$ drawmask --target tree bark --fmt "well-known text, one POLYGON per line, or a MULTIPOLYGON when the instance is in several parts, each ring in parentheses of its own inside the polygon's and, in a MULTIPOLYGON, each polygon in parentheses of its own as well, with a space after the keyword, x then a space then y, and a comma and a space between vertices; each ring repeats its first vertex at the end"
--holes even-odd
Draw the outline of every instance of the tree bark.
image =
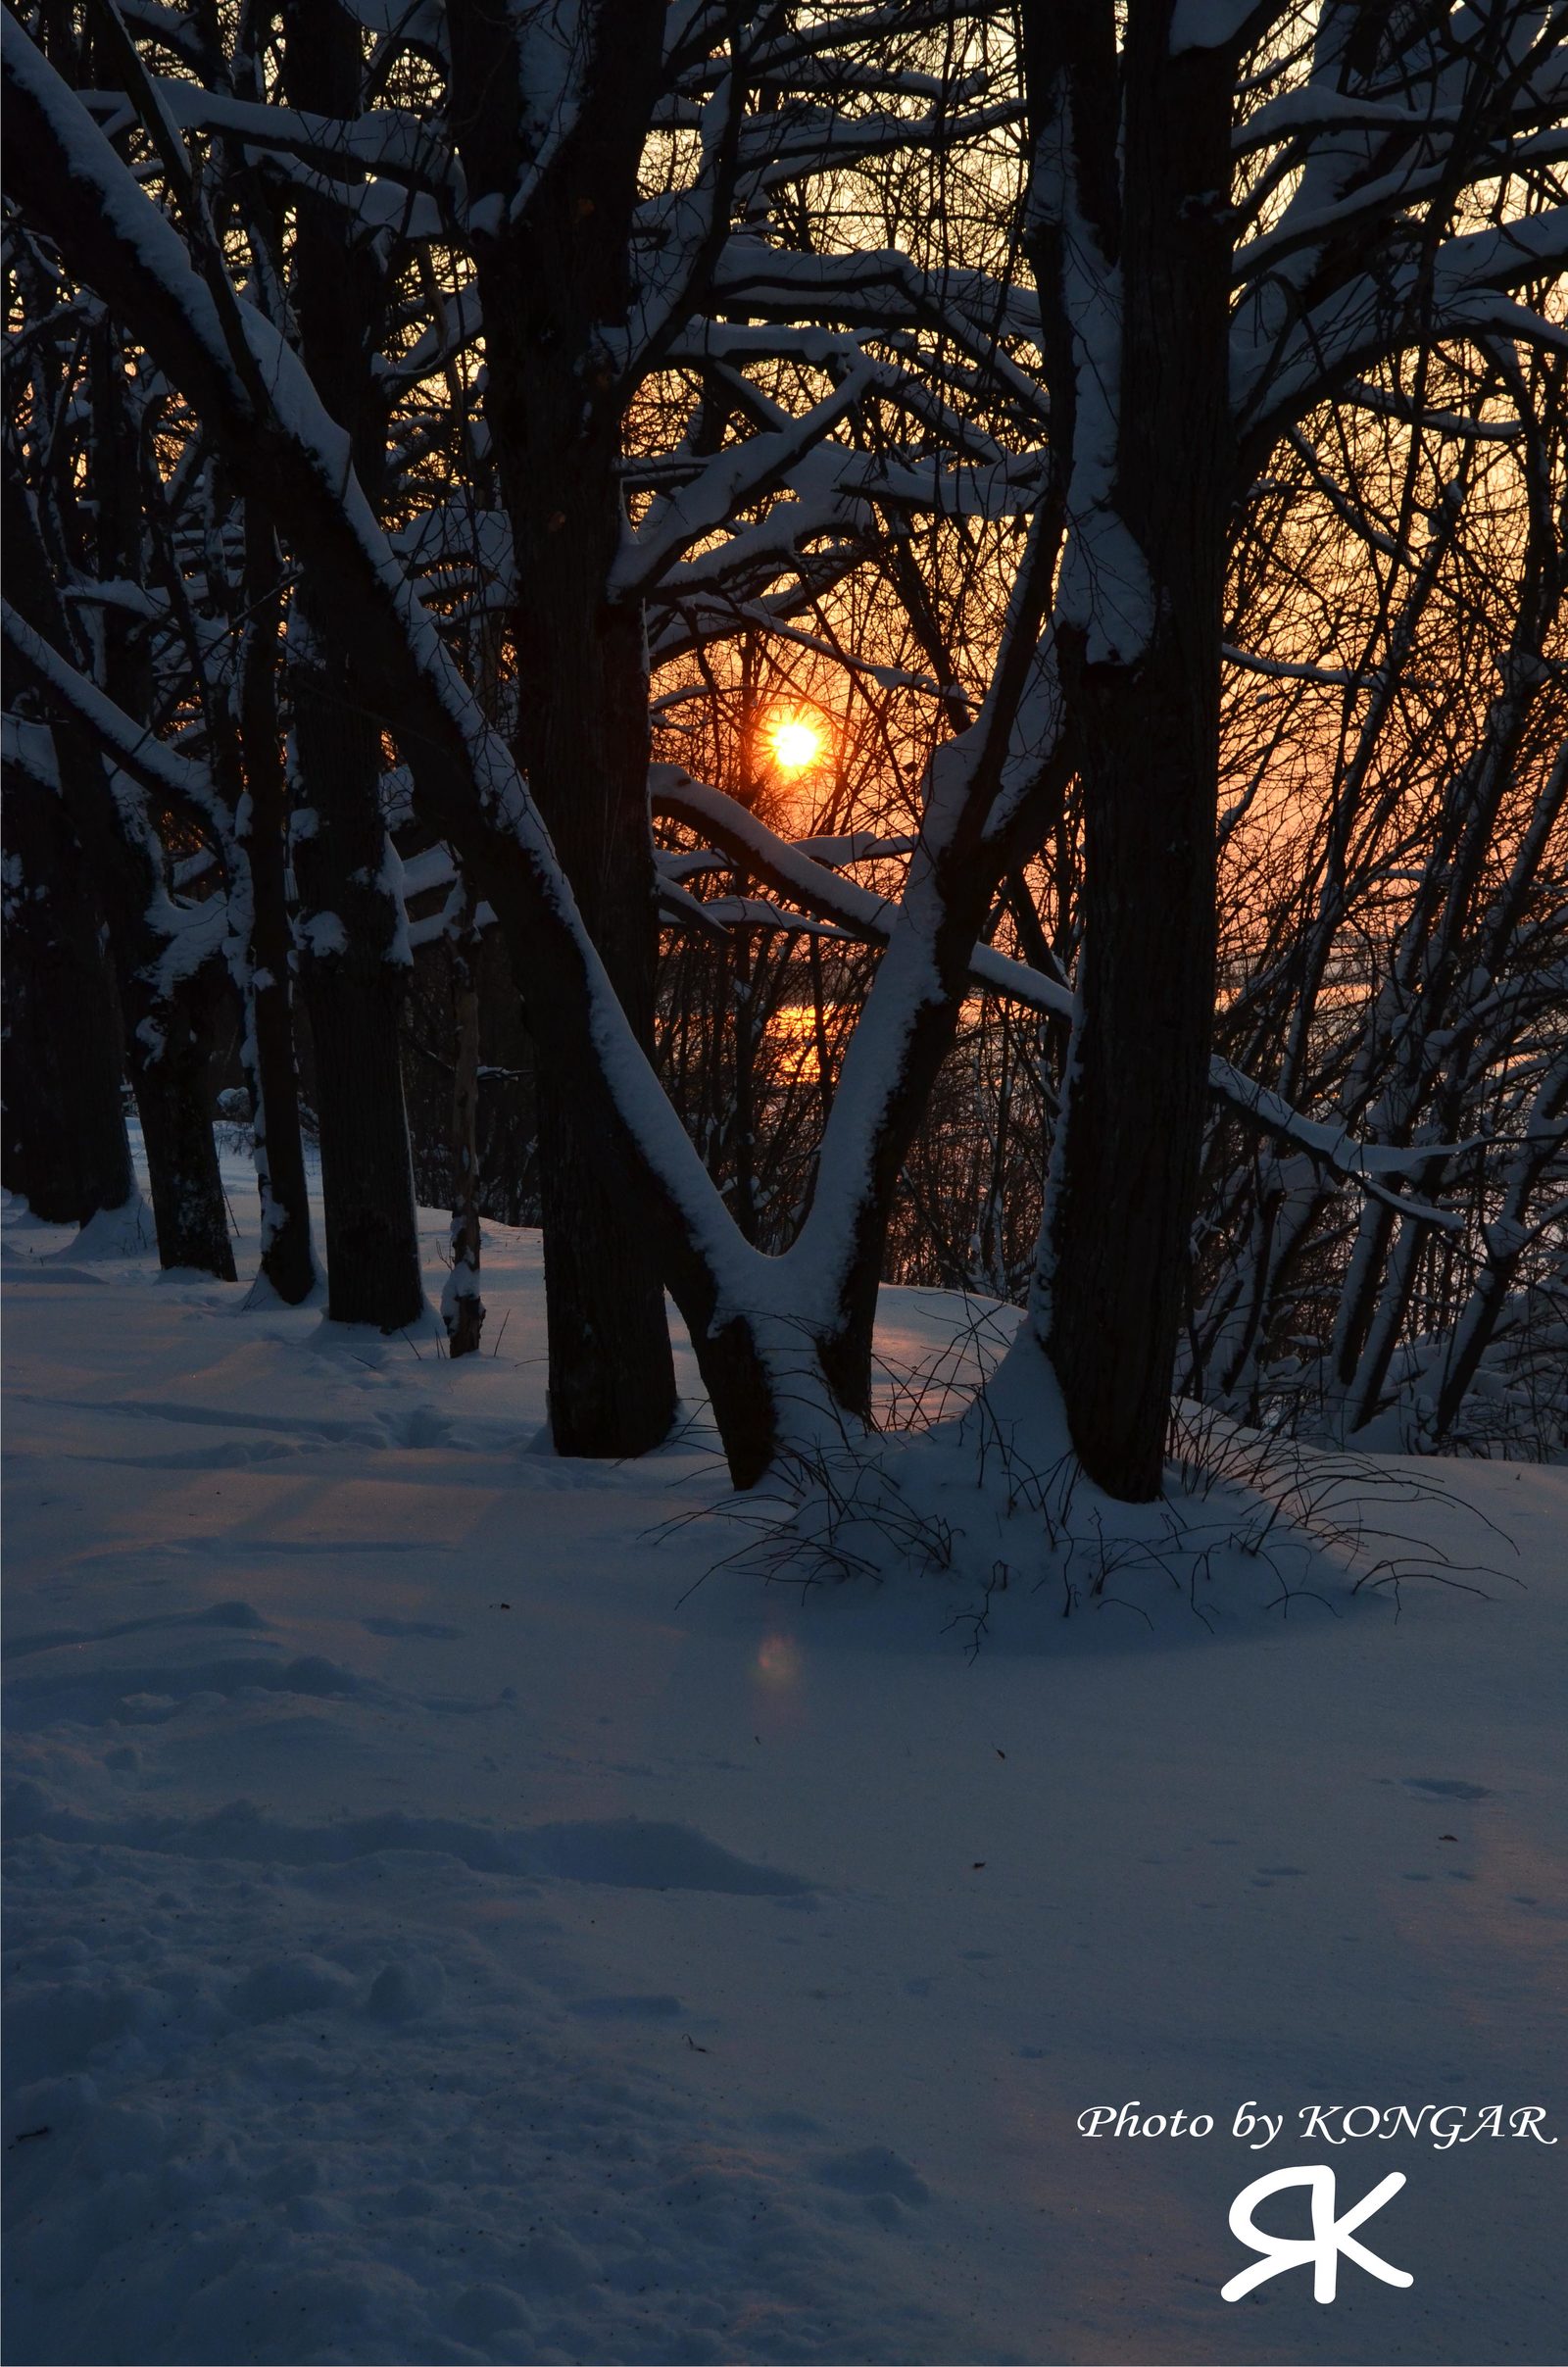
POLYGON ((82 857, 57 797, 40 786, 7 777, 6 839, 10 866, 5 893, 4 1002, 5 1100, 0 1141, 0 1180, 45 1221, 84 1226, 99 1211, 123 1208, 135 1189, 121 1094, 120 1033, 94 898, 83 893, 82 857))
POLYGON ((237 690, 244 792, 236 813, 236 835, 247 859, 252 906, 248 949, 246 1067, 250 1084, 261 1214, 260 1274, 286 1305, 302 1304, 317 1282, 300 1117, 292 989, 293 948, 287 895, 287 797, 276 704, 281 619, 280 565, 272 535, 250 501, 246 503, 248 622, 237 690))
MULTIPOLYGON (((100 833, 101 861, 117 882, 109 922, 117 959, 128 1075, 138 1107, 162 1267, 203 1271, 232 1282, 236 1271, 215 1138, 209 1065, 214 1011, 225 984, 218 947, 195 966, 170 962, 173 949, 154 919, 165 886, 166 855, 151 814, 139 829, 128 828, 110 799, 100 760, 71 727, 57 735, 63 778, 83 843, 85 813, 100 833)), ((96 562, 101 578, 144 584, 147 571, 141 435, 117 332, 106 319, 91 334, 89 378, 95 442, 96 562)), ((147 635, 111 607, 102 619, 103 686, 124 713, 146 720, 154 695, 147 635)), ((55 646, 68 648, 63 625, 55 646)))
MULTIPOLYGON (((138 803, 113 797, 97 748, 79 725, 62 720, 52 730, 64 814, 89 866, 106 920, 123 1025, 126 1063, 140 1114, 162 1266, 208 1270, 220 1279, 234 1280, 235 1269, 213 1130, 207 1060, 211 1009, 222 986, 216 951, 195 964, 172 962, 171 939, 155 917, 165 902, 164 854, 157 833, 138 803)), ((139 575, 139 513, 125 478, 134 462, 134 438, 126 416, 118 354, 100 331, 91 383, 99 432, 111 448, 100 456, 99 560, 110 574, 139 575)), ((9 590, 18 612, 64 657, 73 654, 70 636, 25 494, 8 468, 4 493, 9 590)), ((103 627, 108 688, 127 713, 146 715, 142 663, 110 616, 103 627)))
POLYGON ((400 1059, 400 1020, 407 983, 407 959, 400 945, 402 911, 378 800, 380 738, 354 696, 350 669, 315 635, 308 593, 298 595, 302 630, 292 639, 290 668, 299 806, 293 817, 293 863, 299 895, 299 976, 315 1060, 330 1318, 394 1331, 416 1321, 424 1305, 400 1059))
POLYGON ((479 1047, 478 936, 473 924, 473 902, 465 885, 460 891, 461 903, 448 926, 454 1021, 454 1072, 451 1129, 452 1203, 450 1238, 451 1269, 441 1304, 452 1358, 478 1350, 486 1312, 479 1288, 482 1243, 478 1199, 477 1120, 479 1047))
MULTIPOLYGON (((331 607, 305 570, 288 656, 298 797, 292 843, 299 897, 299 976, 316 1060, 330 1318, 397 1330, 416 1320, 423 1307, 412 1167, 401 1077, 399 1031, 408 962, 394 860, 380 806, 381 742, 376 710, 343 652, 331 607)), ((350 233, 339 208, 302 195, 297 212, 295 297, 302 357, 326 409, 350 435, 359 482, 373 505, 384 469, 385 422, 371 383, 371 365, 385 290, 376 241, 350 233)), ((360 26, 338 0, 286 0, 285 81, 291 105, 347 120, 359 113, 364 61, 360 26)))
POLYGON ((194 1269, 232 1282, 236 1274, 213 1124, 209 1070, 212 1011, 221 973, 216 959, 168 994, 159 993, 138 976, 122 982, 128 1063, 146 1153, 161 1264, 166 1269, 194 1269))
MULTIPOLYGON (((486 324, 487 419, 516 554, 517 757, 620 1002, 645 1051, 652 1051, 658 908, 647 797, 649 743, 646 643, 640 608, 612 601, 609 582, 624 526, 617 475, 627 390, 607 333, 626 326, 630 293, 628 248, 637 168, 657 87, 663 28, 659 11, 584 10, 592 54, 574 126, 548 162, 520 218, 505 222, 524 168, 523 65, 499 0, 466 0, 452 11, 455 128, 473 194, 496 192, 505 227, 474 242, 486 324)), ((666 1436, 677 1405, 660 1261, 647 1228, 627 1219, 625 1185, 608 1173, 604 1134, 581 1110, 579 1080, 547 999, 531 994, 528 1013, 535 1044, 553 1437, 562 1455, 615 1456, 642 1454, 666 1436)))
POLYGON ((1148 567, 1152 628, 1130 664, 1079 632, 1061 630, 1064 671, 1075 712, 1085 814, 1084 937, 1063 1142, 1050 1223, 1050 1352, 1061 1385, 1072 1440, 1089 1475, 1111 1495, 1138 1502, 1158 1495, 1200 1160, 1213 1007, 1215 946, 1214 864, 1224 562, 1232 442, 1227 390, 1231 63, 1224 53, 1168 54, 1169 0, 1132 0, 1126 40, 1119 271, 1123 310, 1114 507, 1148 567))

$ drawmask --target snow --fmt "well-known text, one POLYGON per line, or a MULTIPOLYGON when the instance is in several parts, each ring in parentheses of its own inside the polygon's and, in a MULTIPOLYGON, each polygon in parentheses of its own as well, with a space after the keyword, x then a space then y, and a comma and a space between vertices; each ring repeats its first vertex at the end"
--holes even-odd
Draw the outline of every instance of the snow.
POLYGON ((1073 412, 1066 508, 1068 531, 1056 598, 1056 622, 1083 630, 1090 664, 1136 664, 1154 629, 1154 594, 1145 555, 1117 507, 1123 302, 1119 268, 1105 256, 1098 228, 1082 212, 1069 79, 1059 71, 1051 91, 1037 147, 1031 205, 1036 220, 1061 233, 1061 298, 1072 340, 1073 412))
MULTIPOLYGON (((485 1227, 485 1351, 463 1360, 274 1306, 244 1313, 238 1286, 159 1274, 148 1254, 85 1255, 12 1204, 4 1236, 9 1356, 10 2355, 30 2360, 1543 2360, 1555 2355, 1552 2245, 1563 2151, 1517 2139, 1250 2148, 1228 2131, 1242 2104, 1543 2105, 1560 2134, 1549 2008, 1562 1929, 1560 1673, 1568 1630, 1568 1473, 1526 1465, 1388 1462, 1373 1521, 1504 1571, 1475 1595, 1428 1585, 1352 1598, 1326 1573, 1282 1615, 1256 1575, 1216 1586, 1206 1629, 1150 1567, 1061 1619, 1059 1588, 998 1598, 974 1658, 956 1581, 916 1567, 805 1594, 717 1563, 736 1544, 712 1435, 696 1415, 661 1454, 623 1466, 558 1461, 544 1447, 544 1322, 537 1236, 485 1227), (1397 2293, 1346 2266, 1332 2310, 1283 2277, 1232 2311, 1218 2288, 1247 2261, 1225 2225, 1237 2190, 1284 2160, 1330 2159, 1348 2204, 1392 2167, 1409 2184, 1365 2234, 1415 2280, 1397 2293), (1205 2143, 1085 2139, 1078 2114, 1127 2100, 1219 2116, 1205 2143)), ((893 1371, 955 1388, 1017 1318, 930 1292, 885 1291, 879 1345, 893 1371)), ((960 1508, 962 1430, 953 1423, 904 1445, 893 1470, 922 1513, 960 1508)), ((230 1203, 253 1225, 249 1170, 225 1161, 230 1203)), ((1027 1510, 1010 1524, 1018 1566, 1043 1541, 1027 1510)), ((437 1296, 445 1215, 420 1218, 437 1296)), ((1223 1485, 1182 1517, 1231 1520, 1223 1485)))
POLYGON ((1169 48, 1172 55, 1199 49, 1221 48, 1240 43, 1250 21, 1259 17, 1254 0, 1176 0, 1169 34, 1169 48))
POLYGON ((346 954, 349 947, 349 938, 341 917, 333 912, 322 912, 295 921, 294 931, 297 942, 308 949, 314 959, 321 960, 346 954))

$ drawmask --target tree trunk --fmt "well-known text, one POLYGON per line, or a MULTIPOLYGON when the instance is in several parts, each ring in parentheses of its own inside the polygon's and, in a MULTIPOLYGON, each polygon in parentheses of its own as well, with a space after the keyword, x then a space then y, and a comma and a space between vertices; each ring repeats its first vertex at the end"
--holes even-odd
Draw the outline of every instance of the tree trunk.
MULTIPOLYGON (((409 966, 396 866, 380 807, 381 741, 376 715, 338 644, 331 608, 317 595, 307 572, 291 622, 289 666, 298 795, 291 845, 299 893, 300 980, 315 1052, 330 1317, 397 1331, 415 1320, 424 1307, 402 1077, 398 1033, 409 966)), ((385 291, 381 253, 374 239, 352 236, 337 206, 300 198, 296 241, 295 299, 303 360, 325 406, 351 437, 355 469, 373 505, 385 466, 385 421, 370 376, 385 291)), ((360 26, 338 0, 286 0, 284 80, 291 105, 347 120, 360 112, 364 64, 360 26)))
POLYGON ((1436 1438, 1445 1440, 1456 1419, 1503 1313, 1521 1262, 1546 1227, 1542 1216, 1530 1223, 1532 1197, 1554 1160, 1560 1159, 1568 1143, 1568 1050, 1563 1050, 1547 1069, 1532 1108, 1523 1138, 1513 1150, 1499 1180, 1497 1215, 1482 1232, 1486 1256, 1463 1312, 1451 1332, 1438 1396, 1434 1427, 1436 1438))
POLYGON ((271 533, 246 502, 248 618, 239 686, 239 714, 245 796, 237 810, 236 834, 247 860, 252 903, 246 991, 246 1066, 250 1085, 261 1215, 260 1274, 286 1305, 302 1304, 317 1282, 300 1117, 292 1002, 292 944, 287 892, 287 792, 278 735, 276 687, 280 649, 281 569, 271 533))
POLYGON ((478 940, 473 924, 473 901, 464 887, 460 907, 448 926, 454 1016, 454 1079, 452 1109, 452 1152, 451 1270, 441 1301, 452 1358, 478 1351, 486 1310, 480 1294, 481 1229, 478 1205, 477 1115, 479 1049, 478 940))
MULTIPOLYGON (((52 729, 63 810, 91 873, 106 920, 125 1035, 124 1054, 140 1113, 162 1266, 199 1268, 232 1281, 235 1270, 213 1131, 207 1061, 212 1004, 220 989, 216 953, 190 966, 173 962, 174 947, 160 917, 167 904, 164 848, 144 809, 133 798, 114 798, 96 746, 79 725, 64 720, 52 729)), ((108 445, 99 478, 99 561, 108 573, 140 577, 139 518, 131 476, 135 448, 120 354, 106 334, 95 330, 92 384, 97 424, 108 445)), ((63 657, 73 654, 70 635, 26 496, 10 468, 4 484, 9 589, 19 611, 63 657)), ((103 625, 106 685, 125 712, 145 716, 148 705, 144 657, 110 613, 103 625)))
POLYGON ((0 1180, 45 1221, 84 1225, 99 1211, 124 1207, 135 1189, 121 1095, 119 1029, 94 900, 82 891, 82 858, 57 797, 29 781, 7 778, 6 838, 10 865, 5 901, 4 992, 5 1102, 0 1143, 0 1180))
POLYGON ((136 978, 122 984, 128 1066, 146 1152, 161 1264, 165 1269, 192 1268, 233 1282, 236 1272, 214 1133, 209 1077, 212 1011, 220 973, 215 961, 182 982, 171 996, 153 994, 136 978))
MULTIPOLYGON (((582 542, 562 554, 564 567, 534 580, 543 596, 519 605, 520 756, 584 918, 643 1050, 652 1052, 658 919, 647 794, 647 683, 641 615, 609 606, 602 582, 586 576, 582 542)), ((535 1044, 552 1434, 560 1455, 613 1457, 641 1455, 662 1442, 675 1418, 676 1395, 660 1259, 654 1243, 628 1210, 625 1184, 609 1172, 602 1129, 581 1114, 579 1078, 554 1032, 549 1006, 533 996, 527 1013, 535 1044)), ((599 552, 619 538, 619 495, 610 472, 584 496, 599 509, 599 552)))
POLYGON ((1114 509, 1142 554, 1150 580, 1150 633, 1130 664, 1106 651, 1104 631, 1061 633, 1065 670, 1077 713, 1085 815, 1084 940, 1058 1182, 1049 1218, 1050 1339, 1073 1442, 1089 1475, 1111 1495, 1137 1502, 1158 1495, 1201 1151, 1215 963, 1214 863, 1223 578, 1231 442, 1227 379, 1231 68, 1223 53, 1167 54, 1169 0, 1133 0, 1124 54, 1125 97, 1120 271, 1123 311, 1114 509))
POLYGON ((397 1021, 399 991, 377 980, 343 974, 326 977, 315 962, 305 995, 316 1065, 329 1290, 327 1314, 334 1322, 374 1324, 387 1333, 416 1321, 423 1308, 411 1166, 408 1155, 397 1021))
MULTIPOLYGON (((514 545, 517 590, 514 623, 518 694, 517 758, 626 1014, 645 1050, 651 1050, 658 913, 648 808, 647 660, 641 610, 612 602, 609 586, 624 524, 617 470, 627 388, 616 375, 612 331, 628 321, 628 243, 638 166, 659 72, 663 24, 658 11, 585 10, 586 96, 517 219, 507 214, 524 173, 522 65, 505 10, 486 0, 467 0, 452 12, 454 123, 473 198, 494 190, 503 228, 474 242, 486 325, 487 419, 514 545)), ((625 1181, 609 1173, 602 1129, 581 1117, 578 1076, 563 1053, 548 1001, 529 998, 536 1058, 553 1438, 561 1454, 616 1456, 645 1453, 667 1434, 677 1405, 660 1261, 647 1228, 632 1217, 625 1181)))
POLYGON ((391 1332, 416 1321, 423 1307, 412 1168, 401 1073, 400 1018, 407 981, 401 904, 378 800, 379 738, 352 696, 350 678, 315 636, 307 596, 299 595, 302 630, 293 646, 290 668, 300 806, 294 816, 293 855, 299 897, 299 978, 314 1052, 321 1163, 329 1315, 334 1321, 370 1323, 391 1332))

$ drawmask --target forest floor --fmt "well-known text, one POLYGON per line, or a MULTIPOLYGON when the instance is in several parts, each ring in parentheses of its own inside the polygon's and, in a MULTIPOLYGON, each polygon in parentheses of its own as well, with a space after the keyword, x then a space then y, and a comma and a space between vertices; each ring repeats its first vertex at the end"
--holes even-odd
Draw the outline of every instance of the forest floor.
MULTIPOLYGON (((1388 1466, 1401 1535, 1499 1574, 1355 1594, 1334 1567, 1283 1605, 1262 1569, 1208 1618, 1009 1592, 971 1657, 961 1586, 937 1570, 793 1590, 733 1564, 712 1438, 696 1420, 662 1453, 621 1468, 565 1462, 547 1451, 539 1240, 487 1226, 485 1354, 452 1364, 429 1336, 381 1340, 131 1257, 63 1257, 68 1237, 12 1209, 5 1234, 8 1426, 10 2361, 1544 2361, 1560 2357, 1563 2145, 1472 2133, 1478 2109, 1543 2104, 1562 2137, 1563 1674, 1568 1638, 1568 1470, 1497 1463, 1388 1466), (1392 2168, 1408 2180, 1359 2237, 1415 2281, 1396 2291, 1345 2260, 1332 2308, 1298 2269, 1229 2306, 1218 2289, 1251 2258, 1226 2229, 1232 2196, 1265 2170, 1330 2162, 1344 2212, 1392 2168), (1468 2106, 1467 2141, 1302 2142, 1297 2113, 1313 2104, 1468 2106), (1081 2136, 1085 2109, 1136 2099, 1145 2113, 1213 2114, 1207 2138, 1081 2136), (1261 2151, 1230 2134, 1248 2103, 1288 2119, 1261 2151)), ((885 1293, 883 1348, 915 1367, 965 1320, 940 1294, 885 1293)), ((1300 2192, 1260 2207, 1266 2225, 1304 2232, 1300 2192)), ((445 1228, 427 1218, 432 1296, 445 1228)))

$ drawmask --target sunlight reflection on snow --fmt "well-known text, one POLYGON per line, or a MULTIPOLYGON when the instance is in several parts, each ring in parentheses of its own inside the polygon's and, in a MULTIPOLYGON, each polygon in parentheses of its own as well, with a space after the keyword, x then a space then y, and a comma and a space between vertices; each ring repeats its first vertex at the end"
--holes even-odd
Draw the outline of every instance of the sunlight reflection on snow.
POLYGON ((757 1674, 769 1685, 783 1687, 792 1684, 800 1673, 800 1652, 794 1641, 785 1635, 774 1633, 765 1637, 759 1650, 756 1664, 757 1674))

